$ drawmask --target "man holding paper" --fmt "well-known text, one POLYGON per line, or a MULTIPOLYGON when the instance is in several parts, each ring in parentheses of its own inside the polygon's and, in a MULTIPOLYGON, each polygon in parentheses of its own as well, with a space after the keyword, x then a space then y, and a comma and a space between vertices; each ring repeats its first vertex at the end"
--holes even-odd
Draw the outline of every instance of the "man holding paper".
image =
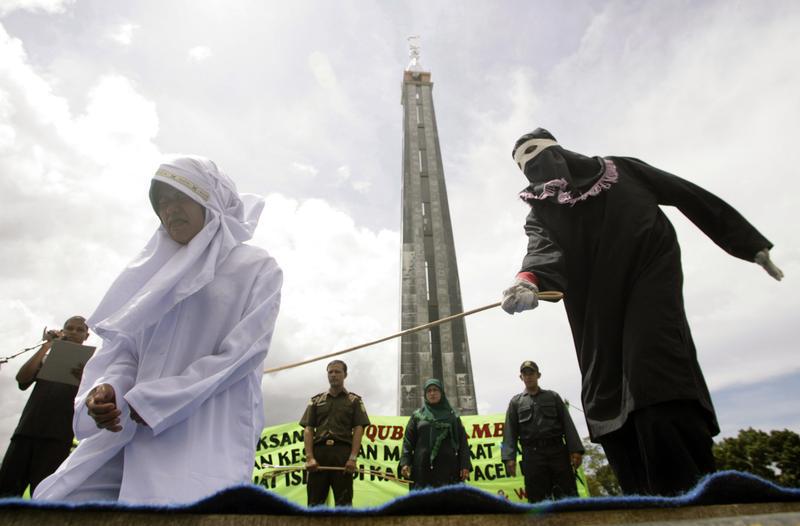
POLYGON ((25 406, 0 468, 0 496, 21 496, 29 484, 32 492, 42 479, 54 472, 69 454, 73 439, 72 423, 73 411, 73 401, 77 393, 82 370, 79 366, 72 373, 76 379, 75 385, 42 379, 38 377, 53 341, 64 341, 82 345, 89 335, 85 319, 81 316, 74 316, 65 321, 62 331, 52 330, 44 332, 42 340, 47 340, 34 355, 22 365, 16 377, 20 389, 25 390, 35 383, 33 390, 25 406))
POLYGON ((254 453, 264 422, 261 387, 262 370, 279 308, 282 273, 275 260, 262 249, 243 243, 252 237, 265 201, 257 196, 238 193, 234 183, 207 158, 175 157, 162 162, 151 182, 150 201, 161 225, 141 253, 117 278, 88 322, 105 344, 87 364, 76 402, 74 426, 80 444, 58 471, 41 483, 33 498, 53 500, 109 500, 155 504, 193 502, 232 485, 251 481, 254 453))

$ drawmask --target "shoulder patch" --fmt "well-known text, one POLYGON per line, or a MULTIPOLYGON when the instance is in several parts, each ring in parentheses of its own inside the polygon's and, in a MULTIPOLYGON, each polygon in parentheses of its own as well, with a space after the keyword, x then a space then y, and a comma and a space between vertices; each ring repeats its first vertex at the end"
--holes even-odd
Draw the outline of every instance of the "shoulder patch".
POLYGON ((348 395, 348 399, 350 402, 354 402, 360 399, 360 396, 352 392, 349 392, 348 395))

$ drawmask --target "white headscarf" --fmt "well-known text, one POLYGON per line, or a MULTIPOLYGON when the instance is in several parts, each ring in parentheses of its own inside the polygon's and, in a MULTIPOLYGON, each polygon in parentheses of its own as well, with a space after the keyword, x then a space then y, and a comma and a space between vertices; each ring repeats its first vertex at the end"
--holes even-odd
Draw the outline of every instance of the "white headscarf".
POLYGON ((182 245, 173 240, 162 225, 158 229, 141 252, 115 280, 87 323, 100 336, 107 341, 119 333, 131 335, 156 323, 177 304, 213 280, 217 269, 235 246, 251 238, 256 227, 264 204, 263 197, 250 194, 239 194, 233 181, 210 160, 196 156, 175 156, 163 161, 152 179, 169 185, 189 196, 205 208, 205 226, 188 244, 182 245))

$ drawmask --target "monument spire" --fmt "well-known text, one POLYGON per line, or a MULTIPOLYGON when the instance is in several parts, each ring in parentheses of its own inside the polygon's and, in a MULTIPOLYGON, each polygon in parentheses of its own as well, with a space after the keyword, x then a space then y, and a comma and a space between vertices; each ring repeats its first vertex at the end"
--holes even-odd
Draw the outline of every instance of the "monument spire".
POLYGON ((419 61, 420 53, 419 36, 408 36, 407 40, 409 44, 409 50, 410 62, 407 68, 407 71, 412 71, 416 72, 423 71, 419 61))
MULTIPOLYGON (((408 37, 410 62, 403 75, 402 91, 403 119, 402 259, 401 268, 401 326, 403 330, 458 313, 463 311, 452 229, 432 95, 431 74, 420 66, 419 36, 408 37)), ((423 404, 423 383, 430 378, 441 378, 450 404, 463 415, 477 414, 477 408, 465 322, 460 319, 425 331, 404 336, 401 340, 398 410, 400 415, 409 415, 423 404)))

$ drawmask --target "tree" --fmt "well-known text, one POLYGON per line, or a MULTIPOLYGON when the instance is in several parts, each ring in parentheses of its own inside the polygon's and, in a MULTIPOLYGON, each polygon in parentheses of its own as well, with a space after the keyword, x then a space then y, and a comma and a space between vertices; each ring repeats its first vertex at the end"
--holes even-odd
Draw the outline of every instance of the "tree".
POLYGON ((602 449, 599 445, 591 443, 587 437, 582 440, 585 450, 583 464, 583 468, 586 475, 588 489, 591 496, 613 496, 622 494, 621 489, 614 473, 610 466, 602 449))
POLYGON ((718 470, 735 470, 747 472, 789 487, 800 487, 800 435, 790 430, 774 430, 767 433, 763 431, 749 428, 739 431, 738 437, 729 437, 714 445, 714 454, 718 470))

